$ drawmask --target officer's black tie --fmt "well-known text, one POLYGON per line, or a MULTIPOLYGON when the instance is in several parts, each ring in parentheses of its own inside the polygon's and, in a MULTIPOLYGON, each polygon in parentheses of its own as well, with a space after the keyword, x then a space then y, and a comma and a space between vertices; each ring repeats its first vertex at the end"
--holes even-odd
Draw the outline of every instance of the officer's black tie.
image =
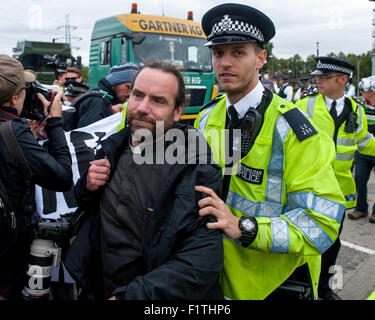
POLYGON ((237 120, 238 120, 238 114, 234 106, 232 104, 230 107, 229 105, 228 112, 230 116, 230 119, 231 123, 232 123, 237 120))
POLYGON ((331 104, 331 106, 330 113, 334 121, 336 121, 337 117, 336 102, 337 101, 333 101, 331 104))

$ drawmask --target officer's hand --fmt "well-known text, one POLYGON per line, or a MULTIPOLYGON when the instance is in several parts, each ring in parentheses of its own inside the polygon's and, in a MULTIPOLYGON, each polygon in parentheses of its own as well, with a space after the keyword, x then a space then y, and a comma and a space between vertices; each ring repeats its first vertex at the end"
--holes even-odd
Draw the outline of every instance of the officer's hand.
POLYGON ((115 104, 117 105, 112 105, 112 112, 115 113, 121 112, 123 109, 123 105, 121 104, 115 104))
POLYGON ((96 160, 92 162, 90 167, 89 168, 87 176, 87 189, 93 192, 97 191, 100 187, 104 186, 108 181, 110 174, 110 164, 108 160, 106 159, 99 159, 101 160, 96 160))
POLYGON ((227 236, 234 239, 237 239, 241 237, 241 231, 238 225, 240 219, 232 214, 225 204, 221 199, 212 189, 202 186, 195 186, 195 191, 202 192, 208 195, 208 197, 201 199, 198 203, 199 208, 200 206, 199 215, 202 216, 211 215, 216 217, 217 222, 210 222, 206 224, 208 229, 221 229, 225 234, 227 236))

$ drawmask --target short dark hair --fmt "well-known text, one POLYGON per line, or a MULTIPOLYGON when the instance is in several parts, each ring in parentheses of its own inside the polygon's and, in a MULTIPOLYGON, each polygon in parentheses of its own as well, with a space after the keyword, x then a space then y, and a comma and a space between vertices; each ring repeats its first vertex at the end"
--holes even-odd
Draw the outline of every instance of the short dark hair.
POLYGON ((142 71, 144 69, 148 68, 160 70, 164 72, 173 74, 176 78, 178 83, 178 88, 177 93, 175 99, 175 109, 179 106, 184 105, 185 101, 185 86, 183 78, 181 74, 176 68, 176 67, 169 63, 164 61, 152 60, 148 61, 146 61, 142 67, 137 73, 134 77, 131 87, 131 90, 133 90, 134 84, 138 76, 142 71))
POLYGON ((79 78, 82 74, 81 71, 79 68, 75 67, 69 67, 65 70, 68 72, 70 72, 78 74, 79 78))

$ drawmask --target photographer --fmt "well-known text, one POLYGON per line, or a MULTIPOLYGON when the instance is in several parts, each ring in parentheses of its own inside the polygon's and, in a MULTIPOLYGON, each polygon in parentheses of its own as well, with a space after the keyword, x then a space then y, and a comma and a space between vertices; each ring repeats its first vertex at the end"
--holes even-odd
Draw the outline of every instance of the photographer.
MULTIPOLYGON (((19 165, 11 156, 2 136, 0 136, 0 178, 5 188, 12 208, 15 214, 16 222, 8 250, 1 250, 0 263, 0 295, 7 299, 22 299, 21 292, 25 284, 30 245, 34 235, 34 226, 32 217, 35 213, 35 207, 34 184, 56 191, 66 191, 70 189, 72 182, 71 158, 62 127, 62 105, 61 100, 62 92, 57 93, 51 105, 39 92, 37 96, 42 103, 41 113, 50 108, 49 113, 43 116, 47 116, 45 129, 49 139, 48 152, 37 142, 26 123, 20 116, 23 109, 26 96, 26 90, 30 91, 30 83, 35 82, 35 77, 30 73, 25 72, 20 62, 2 53, 0 57, 0 122, 11 122, 11 127, 31 173, 30 181, 22 173, 19 165)), ((3 234, 0 234, 0 246, 5 246, 3 234)))
POLYGON ((63 88, 64 82, 65 84, 65 79, 67 75, 67 71, 65 69, 57 68, 55 72, 56 78, 53 82, 53 85, 57 85, 62 88, 63 88))

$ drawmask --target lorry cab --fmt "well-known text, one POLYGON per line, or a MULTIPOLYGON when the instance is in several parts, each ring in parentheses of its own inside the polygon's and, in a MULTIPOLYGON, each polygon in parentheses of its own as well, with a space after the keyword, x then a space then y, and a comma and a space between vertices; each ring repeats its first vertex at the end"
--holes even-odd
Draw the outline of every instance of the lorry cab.
MULTIPOLYGON (((56 77, 56 69, 66 69, 66 67, 73 66, 75 61, 80 61, 80 58, 75 59, 72 55, 70 44, 65 43, 32 41, 28 41, 18 41, 16 46, 13 50, 13 57, 20 61, 25 69, 32 69, 37 75, 38 81, 44 84, 52 84, 56 77)), ((80 66, 80 62, 75 65, 80 66)))
POLYGON ((186 20, 162 16, 146 15, 138 13, 136 4, 133 3, 131 13, 117 15, 96 21, 93 30, 91 40, 89 68, 89 88, 95 88, 100 80, 108 75, 111 67, 115 65, 131 62, 141 66, 146 60, 161 60, 168 61, 179 69, 183 76, 187 94, 184 111, 181 120, 193 122, 202 106, 216 96, 215 78, 211 63, 211 51, 205 46, 206 38, 199 22, 192 21, 192 11, 186 20))

